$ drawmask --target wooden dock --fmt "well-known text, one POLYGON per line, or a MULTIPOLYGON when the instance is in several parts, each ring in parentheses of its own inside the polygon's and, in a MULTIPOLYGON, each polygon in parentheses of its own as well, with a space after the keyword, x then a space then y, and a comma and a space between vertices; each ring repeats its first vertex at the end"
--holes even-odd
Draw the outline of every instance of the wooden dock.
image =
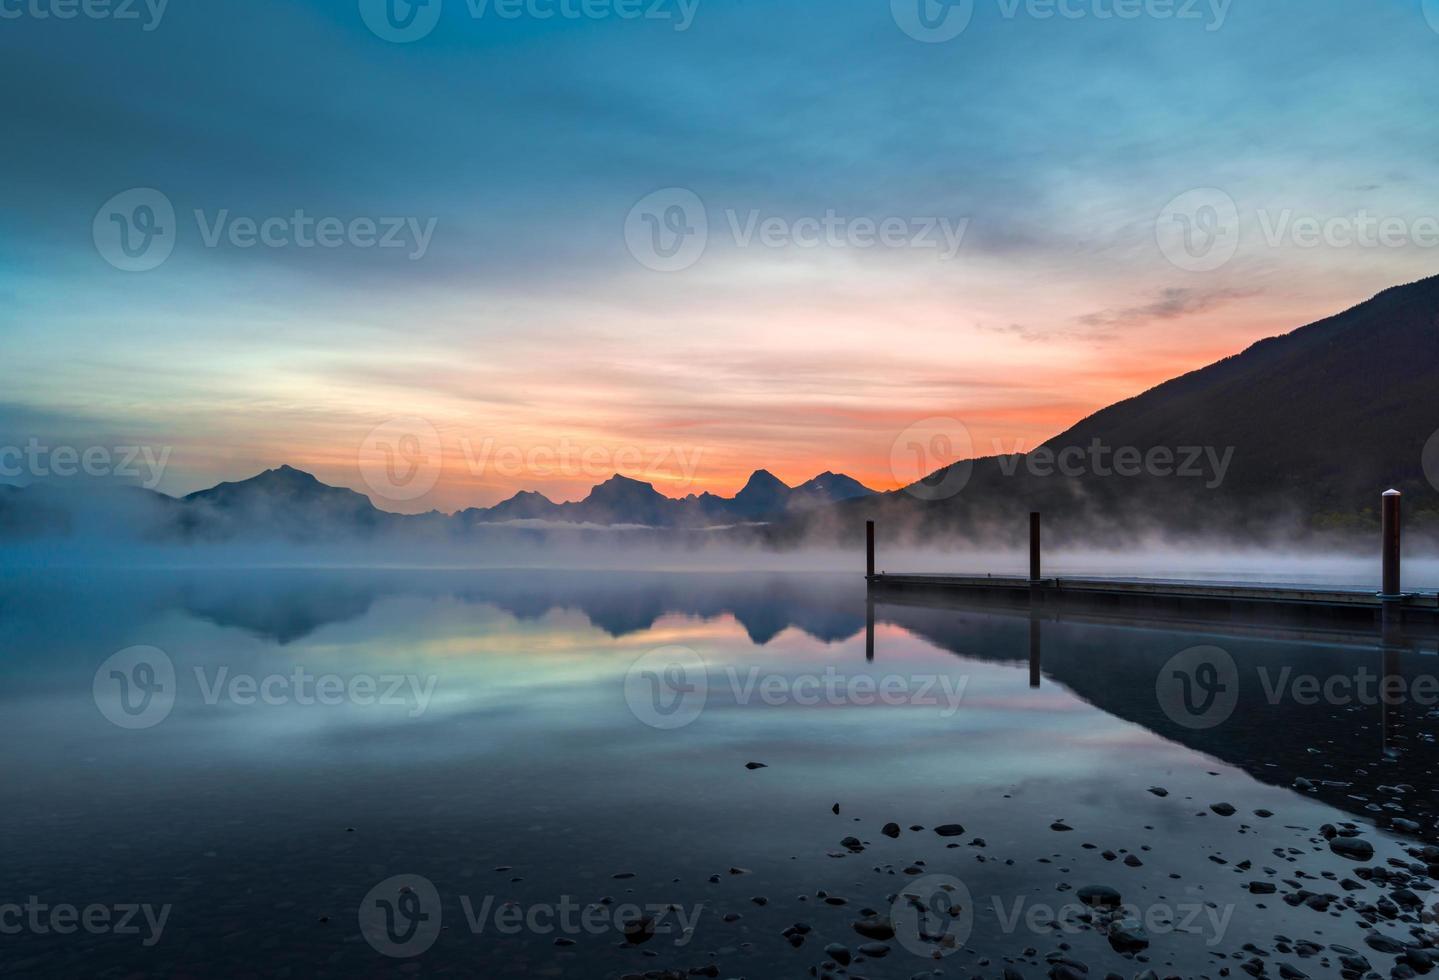
POLYGON ((985 596, 1047 607, 1127 607, 1138 610, 1250 617, 1259 613, 1273 613, 1288 618, 1312 616, 1380 624, 1385 611, 1397 612, 1405 625, 1439 625, 1439 594, 1407 594, 1396 600, 1386 600, 1372 592, 1301 587, 1152 580, 1126 580, 1103 578, 1056 578, 1032 580, 1021 576, 880 573, 869 577, 870 590, 878 598, 903 595, 941 599, 946 595, 985 596))
POLYGON ((1043 608, 1073 607, 1118 609, 1207 618, 1227 616, 1243 619, 1283 619, 1291 622, 1318 619, 1341 621, 1361 628, 1368 624, 1383 630, 1416 629, 1427 633, 1439 627, 1439 593, 1403 593, 1401 583, 1400 493, 1390 490, 1383 495, 1382 562, 1380 590, 1336 589, 1292 585, 1209 582, 1162 579, 1127 579, 1096 577, 1044 577, 1041 572, 1041 515, 1032 513, 1029 524, 1029 576, 905 573, 880 573, 875 571, 875 529, 872 521, 866 524, 867 578, 871 599, 881 601, 902 596, 939 602, 961 596, 1043 608))

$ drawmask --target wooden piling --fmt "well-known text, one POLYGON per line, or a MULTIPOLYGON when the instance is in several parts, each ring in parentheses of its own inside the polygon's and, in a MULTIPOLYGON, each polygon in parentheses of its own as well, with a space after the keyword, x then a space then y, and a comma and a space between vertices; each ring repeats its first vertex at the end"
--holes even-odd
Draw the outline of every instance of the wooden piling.
POLYGON ((1387 599, 1398 599, 1402 594, 1401 558, 1402 552, 1402 495, 1399 490, 1391 489, 1382 494, 1382 507, 1383 586, 1381 596, 1387 599))
POLYGON ((869 519, 866 524, 867 579, 873 579, 875 575, 875 522, 869 519))

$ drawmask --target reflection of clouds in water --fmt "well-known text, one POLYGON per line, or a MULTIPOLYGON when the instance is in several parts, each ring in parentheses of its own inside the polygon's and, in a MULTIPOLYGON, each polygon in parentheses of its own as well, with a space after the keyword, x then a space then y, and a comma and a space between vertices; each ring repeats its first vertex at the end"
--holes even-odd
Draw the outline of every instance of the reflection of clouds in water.
MULTIPOLYGON (((832 668, 847 676, 930 675, 966 681, 957 711, 946 713, 944 703, 782 705, 740 701, 722 684, 684 739, 638 751, 682 752, 686 744, 712 745, 727 740, 760 755, 771 745, 815 738, 859 739, 902 757, 938 760, 961 739, 1024 771, 1042 767, 1040 755, 1069 760, 1101 754, 1112 761, 1152 753, 1167 739, 1253 770, 1263 779, 1285 783, 1340 763, 1348 745, 1378 744, 1378 713, 1337 714, 1290 703, 1270 707, 1249 690, 1243 702, 1256 708, 1209 732, 1176 731, 1154 698, 1154 678, 1166 660, 1198 639, 1181 628, 1136 629, 1055 618, 1044 621, 1039 690, 1030 689, 1024 670, 1031 650, 1028 616, 981 606, 960 612, 879 603, 875 662, 865 662, 863 582, 844 576, 582 574, 275 570, 269 573, 147 574, 92 578, 79 593, 75 578, 54 572, 7 585, 4 596, 14 613, 0 628, 17 670, 1 696, 31 734, 66 726, 89 733, 102 723, 89 696, 97 664, 122 647, 147 642, 170 651, 190 693, 195 665, 263 676, 302 666, 315 673, 434 676, 434 690, 423 717, 411 717, 405 707, 202 704, 183 696, 164 725, 175 755, 258 757, 280 745, 296 756, 342 750, 348 741, 379 759, 463 757, 468 753, 503 753, 503 745, 564 736, 617 749, 636 737, 622 695, 622 677, 636 656, 656 647, 679 644, 699 650, 714 670, 760 671, 786 680, 832 668), (1356 737, 1317 762, 1306 748, 1351 729, 1356 737), (83 595, 87 615, 75 615, 76 594, 83 595), (55 707, 46 714, 33 709, 42 698, 55 707)), ((1241 664, 1276 667, 1302 654, 1315 672, 1352 671, 1370 655, 1364 645, 1318 649, 1258 633, 1228 646, 1241 664)), ((1416 766, 1427 748, 1410 748, 1416 766)))
MULTIPOLYGON (((1028 687, 1029 616, 987 608, 926 610, 881 604, 875 662, 865 661, 863 584, 835 578, 779 581, 731 576, 363 575, 308 573, 261 578, 192 576, 79 583, 65 577, 5 589, 27 624, 0 623, 0 638, 24 637, 25 688, 9 688, 0 736, 28 747, 0 762, 0 779, 42 788, 41 803, 15 802, 9 819, 37 840, 61 816, 109 811, 104 846, 79 851, 88 866, 112 873, 114 834, 134 839, 137 823, 172 813, 158 865, 167 878, 214 879, 192 863, 214 843, 210 808, 246 821, 218 858, 229 870, 283 883, 287 897, 318 908, 361 853, 419 853, 421 869, 515 864, 527 887, 552 896, 573 892, 576 869, 600 878, 624 869, 640 872, 639 882, 683 880, 664 900, 688 900, 709 874, 737 865, 778 876, 774 896, 827 888, 878 908, 886 891, 856 885, 855 865, 824 856, 858 816, 857 834, 871 838, 882 819, 931 827, 957 820, 988 843, 988 863, 965 861, 975 895, 1053 895, 1054 871, 1033 860, 1086 840, 1106 849, 1153 847, 1126 881, 1163 888, 1172 872, 1214 894, 1241 884, 1207 859, 1234 847, 1236 822, 1192 815, 1204 803, 1224 798, 1246 813, 1261 806, 1307 826, 1343 818, 1347 790, 1331 799, 1297 796, 1287 785, 1299 768, 1314 776, 1356 736, 1360 716, 1260 718, 1256 738, 1240 724, 1205 732, 1171 731, 1153 696, 1153 670, 1197 639, 1185 630, 1047 619, 1043 625, 1043 687, 1028 687), (89 701, 98 645, 113 653, 119 638, 165 646, 182 670, 225 663, 254 673, 302 662, 313 670, 435 672, 441 681, 425 715, 294 706, 212 709, 182 702, 149 742, 118 737, 89 701), (755 668, 788 678, 832 667, 847 674, 964 677, 964 703, 951 718, 937 707, 737 705, 722 698, 683 730, 664 732, 642 725, 625 704, 622 677, 635 655, 681 637, 701 640, 710 669, 755 668), (295 867, 276 868, 276 841, 300 840, 295 867), (1306 754, 1318 730, 1335 743, 1322 760, 1306 754), (76 614, 77 605, 115 615, 98 624, 76 614), (1048 824, 1061 817, 1078 833, 1055 836, 1048 824), (1171 789, 1167 801, 1146 792, 1155 783, 1171 789)), ((1228 644, 1241 664, 1301 657, 1316 671, 1366 656, 1365 650, 1323 649, 1276 634, 1228 644)), ((1276 904, 1262 916, 1238 917, 1234 944, 1303 929, 1313 911, 1276 904)), ((954 857, 934 832, 905 833, 877 860, 954 857)), ((1433 761, 1417 753, 1383 768, 1384 781, 1415 780, 1433 761)), ((1202 973, 1208 950, 1164 949, 1177 973, 1202 973)), ((992 916, 977 922, 978 941, 997 942, 992 916)), ((1334 941, 1363 943, 1356 927, 1338 924, 1334 941)), ((24 857, 57 878, 43 847, 24 857)), ((801 913, 777 900, 769 910, 791 922, 801 913)), ((751 908, 746 923, 773 924, 751 908)), ((1324 854, 1305 869, 1328 870, 1324 854)))

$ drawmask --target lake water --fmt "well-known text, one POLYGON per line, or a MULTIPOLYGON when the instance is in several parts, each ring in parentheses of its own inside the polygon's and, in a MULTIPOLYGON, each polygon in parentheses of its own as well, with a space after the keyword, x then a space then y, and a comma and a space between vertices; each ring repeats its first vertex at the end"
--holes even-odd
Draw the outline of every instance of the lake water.
POLYGON ((1430 945, 1435 792, 1433 641, 1418 640, 1387 651, 1363 635, 1165 626, 1098 615, 1032 617, 1018 610, 877 605, 871 633, 863 582, 856 575, 260 570, 24 573, 0 588, 4 808, 0 815, 0 974, 22 976, 700 976, 772 978, 847 972, 859 977, 1076 976, 1219 976, 1257 958, 1271 976, 1285 963, 1311 976, 1339 976, 1349 949, 1387 976, 1406 945, 1430 945), (1376 849, 1367 860, 1337 854, 1321 830, 1327 823, 1376 849), (1367 697, 1368 677, 1403 679, 1400 697, 1367 697))

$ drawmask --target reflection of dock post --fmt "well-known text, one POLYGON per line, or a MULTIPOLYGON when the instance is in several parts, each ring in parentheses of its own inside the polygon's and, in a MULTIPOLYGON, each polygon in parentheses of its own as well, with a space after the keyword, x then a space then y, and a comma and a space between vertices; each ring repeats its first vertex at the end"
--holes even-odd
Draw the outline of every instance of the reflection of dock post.
POLYGON ((1400 694, 1398 703, 1391 703, 1391 678, 1402 678, 1393 684, 1396 692, 1403 690, 1401 662, 1402 636, 1401 632, 1403 599, 1402 584, 1402 493, 1390 488, 1382 496, 1382 577, 1380 633, 1381 637, 1382 678, 1380 688, 1382 746, 1385 756, 1397 755, 1402 740, 1404 695, 1400 694))
POLYGON ((1396 629, 1385 628, 1382 647, 1382 675, 1379 691, 1381 714, 1382 748, 1384 755, 1391 758, 1398 755, 1402 747, 1404 726, 1404 712, 1408 691, 1403 682, 1400 642, 1396 629), (1395 682, 1390 678, 1399 678, 1395 682))
POLYGON ((867 598, 866 605, 866 662, 873 662, 875 657, 875 603, 872 595, 867 598))
POLYGON ((1029 544, 1030 550, 1029 573, 1029 581, 1031 585, 1036 585, 1041 579, 1041 514, 1037 512, 1031 512, 1029 522, 1029 544))
POLYGON ((866 602, 866 662, 873 662, 875 654, 875 628, 874 624, 875 604, 872 589, 875 577, 875 520, 866 520, 866 579, 867 583, 866 602))
POLYGON ((1029 620, 1029 683, 1031 688, 1038 689, 1041 685, 1042 639, 1041 629, 1042 625, 1038 610, 1031 606, 1029 620))

